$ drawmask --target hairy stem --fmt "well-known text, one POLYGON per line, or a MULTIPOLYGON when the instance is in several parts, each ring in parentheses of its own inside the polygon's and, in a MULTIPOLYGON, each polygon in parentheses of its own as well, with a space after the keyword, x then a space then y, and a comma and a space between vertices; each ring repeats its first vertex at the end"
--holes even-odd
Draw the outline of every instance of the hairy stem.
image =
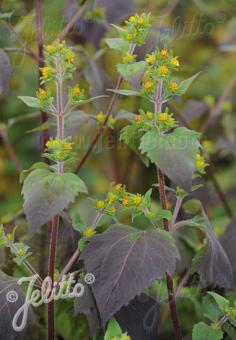
MULTIPOLYGON (((175 332, 175 336, 176 340, 182 340, 182 337, 178 318, 176 305, 175 296, 172 277, 168 274, 166 272, 166 281, 168 293, 169 305, 171 313, 174 328, 175 332)), ((165 188, 165 180, 164 175, 161 170, 157 168, 157 174, 159 186, 159 197, 161 205, 161 208, 165 210, 167 209, 167 204, 165 188)), ((156 93, 155 104, 154 102, 155 109, 155 113, 160 113, 162 109, 162 82, 161 82, 157 89, 156 93)), ((168 232, 170 232, 170 227, 169 222, 167 219, 163 218, 163 223, 164 229, 168 232)))
MULTIPOLYGON (((57 78, 56 84, 57 100, 57 138, 61 141, 64 137, 64 120, 62 102, 62 73, 63 73, 61 64, 60 60, 56 60, 57 78)), ((54 285, 54 277, 56 258, 57 241, 59 221, 59 214, 52 219, 50 223, 51 227, 50 244, 49 261, 49 265, 48 274, 51 279, 51 289, 54 285)), ((55 331, 54 318, 55 316, 54 311, 54 299, 48 304, 48 340, 54 340, 55 336, 55 331)), ((57 175, 61 175, 63 172, 63 167, 64 165, 62 161, 57 162, 57 175)))

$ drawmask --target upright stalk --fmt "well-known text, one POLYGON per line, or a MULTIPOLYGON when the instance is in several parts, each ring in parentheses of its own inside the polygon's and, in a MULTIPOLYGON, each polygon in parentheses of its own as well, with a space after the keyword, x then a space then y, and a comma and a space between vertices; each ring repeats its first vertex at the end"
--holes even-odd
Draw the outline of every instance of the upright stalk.
MULTIPOLYGON (((175 336, 176 340, 182 340, 182 337, 179 323, 176 305, 175 296, 172 277, 168 274, 166 272, 166 281, 168 293, 169 306, 170 308, 173 324, 175 332, 175 336)), ((167 202, 165 188, 165 180, 164 175, 161 170, 157 168, 157 174, 159 186, 159 196, 161 207, 162 209, 166 210, 167 208, 167 202)), ((161 113, 162 107, 162 81, 157 89, 155 101, 155 113, 161 113)), ((164 218, 163 223, 164 229, 168 232, 170 231, 170 227, 169 222, 168 220, 164 218)))
MULTIPOLYGON (((61 141, 64 137, 64 121, 62 99, 62 69, 61 65, 60 60, 56 60, 57 76, 56 84, 57 98, 57 138, 61 141)), ((59 221, 59 217, 57 214, 50 223, 51 231, 50 239, 50 243, 49 262, 48 275, 51 279, 52 287, 53 289, 54 281, 54 277, 56 258, 57 241, 59 221)), ((48 304, 48 340, 54 340, 55 336, 54 307, 54 299, 48 304)), ((63 165, 64 167, 63 161, 59 161, 61 162, 57 162, 57 175, 61 175, 63 172, 63 165)))

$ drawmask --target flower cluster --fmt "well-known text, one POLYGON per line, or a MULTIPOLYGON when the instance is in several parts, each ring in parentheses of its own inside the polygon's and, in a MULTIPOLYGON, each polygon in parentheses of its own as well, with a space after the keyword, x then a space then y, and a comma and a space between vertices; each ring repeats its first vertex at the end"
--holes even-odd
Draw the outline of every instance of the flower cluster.
POLYGON ((61 140, 57 138, 55 139, 51 139, 47 141, 46 146, 46 151, 43 155, 43 156, 56 162, 61 162, 66 160, 70 158, 73 154, 72 149, 73 151, 73 143, 72 143, 67 139, 61 140))
POLYGON ((46 89, 40 88, 39 89, 36 93, 37 98, 40 106, 41 108, 45 109, 45 111, 49 110, 51 105, 53 104, 53 96, 52 98, 50 92, 45 90, 46 89))
POLYGON ((208 165, 205 161, 203 156, 199 153, 196 155, 195 164, 197 170, 200 174, 204 174, 205 173, 205 169, 208 165))
POLYGON ((169 95, 177 94, 179 85, 176 81, 172 79, 172 72, 178 70, 180 63, 177 57, 173 55, 173 52, 168 50, 165 48, 159 51, 159 49, 152 53, 147 55, 145 59, 147 66, 144 76, 142 80, 142 84, 143 92, 148 95, 154 95, 154 93, 161 81, 163 84, 163 90, 169 95))
POLYGON ((41 77, 41 83, 45 83, 54 79, 59 76, 60 76, 64 79, 66 79, 71 78, 72 74, 75 70, 74 61, 75 63, 75 55, 72 49, 67 47, 66 48, 65 41, 46 46, 46 66, 42 68, 41 69, 42 76, 41 77), (58 75, 58 73, 56 69, 56 64, 60 64, 62 69, 61 75, 58 75))
POLYGON ((79 85, 77 85, 73 87, 69 87, 68 97, 70 105, 72 105, 72 106, 77 104, 82 100, 84 99, 84 90, 79 87, 79 85))
MULTIPOLYGON (((98 121, 98 124, 102 126, 104 122, 106 117, 105 118, 105 114, 101 111, 96 115, 96 118, 95 116, 97 123, 98 121)), ((110 115, 108 119, 108 120, 107 124, 108 128, 113 128, 115 121, 114 117, 110 115)))
POLYGON ((139 114, 134 117, 135 123, 137 125, 137 129, 141 131, 157 130, 158 131, 165 132, 172 128, 176 126, 176 122, 174 118, 172 113, 168 112, 168 108, 164 113, 154 113, 150 111, 147 111, 139 110, 139 114))
POLYGON ((105 199, 96 201, 95 208, 96 209, 112 215, 115 214, 116 210, 115 204, 117 203, 121 204, 123 208, 128 208, 133 210, 137 212, 138 211, 142 212, 148 204, 146 197, 141 195, 142 194, 135 194, 127 192, 125 186, 121 184, 115 184, 117 185, 112 184, 110 189, 105 199))
POLYGON ((122 37, 127 41, 133 44, 141 45, 143 44, 148 33, 148 31, 151 25, 150 19, 150 15, 148 14, 143 13, 141 14, 136 14, 125 21, 126 27, 126 29, 122 31, 122 37))

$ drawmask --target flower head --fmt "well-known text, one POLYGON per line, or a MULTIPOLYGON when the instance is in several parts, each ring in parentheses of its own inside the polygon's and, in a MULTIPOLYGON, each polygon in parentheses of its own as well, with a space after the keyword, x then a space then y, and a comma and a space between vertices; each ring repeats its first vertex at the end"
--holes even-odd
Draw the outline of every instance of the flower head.
POLYGON ((154 89, 154 85, 152 81, 146 81, 144 84, 144 88, 147 90, 153 90, 154 89))
POLYGON ((171 82, 170 81, 169 86, 172 91, 175 91, 178 87, 178 83, 176 82, 171 82))
POLYGON ((146 59, 145 59, 148 64, 153 64, 154 60, 155 60, 155 56, 152 54, 148 54, 150 55, 147 55, 146 59))
POLYGON ((98 200, 96 203, 96 207, 99 209, 103 209, 105 206, 105 201, 101 200, 98 200))
POLYGON ((130 63, 134 61, 135 57, 134 55, 128 52, 123 56, 122 61, 124 63, 130 63))
POLYGON ((160 56, 163 57, 163 58, 168 56, 168 51, 164 49, 163 48, 160 52, 160 56))
POLYGON ((79 86, 74 86, 76 87, 72 88, 72 91, 74 95, 80 95, 81 94, 81 90, 79 86))
POLYGON ((167 113, 161 113, 159 117, 159 119, 161 122, 165 122, 168 121, 169 117, 167 113))
POLYGON ((129 202, 128 198, 126 196, 122 201, 123 206, 128 206, 129 202))
POLYGON ((173 66, 178 67, 180 66, 180 61, 179 63, 178 57, 173 57, 173 59, 172 57, 170 61, 173 66))
POLYGON ((99 123, 103 123, 105 118, 105 116, 103 112, 99 112, 96 116, 96 118, 99 123))
POLYGON ((87 236, 85 237, 90 238, 96 234, 96 232, 90 227, 86 229, 83 231, 84 236, 87 236))
POLYGON ((158 68, 159 73, 163 76, 167 75, 168 71, 168 70, 167 66, 163 65, 158 68))
POLYGON ((134 119, 135 119, 136 122, 140 122, 142 119, 141 115, 135 115, 134 119))
POLYGON ((142 196, 140 194, 136 194, 138 195, 134 195, 132 198, 132 202, 136 205, 139 205, 142 201, 142 196))

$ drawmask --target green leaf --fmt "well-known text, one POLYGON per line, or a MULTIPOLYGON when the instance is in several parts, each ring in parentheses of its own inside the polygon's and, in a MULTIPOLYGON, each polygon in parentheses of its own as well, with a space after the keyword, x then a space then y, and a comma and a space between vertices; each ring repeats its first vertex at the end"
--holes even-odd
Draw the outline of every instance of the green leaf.
POLYGON ((198 77, 201 72, 198 72, 198 73, 187 79, 181 82, 180 83, 178 87, 177 95, 181 95, 185 93, 188 89, 192 83, 195 79, 196 78, 198 77))
POLYGON ((219 308, 213 298, 208 295, 206 296, 204 296, 202 304, 204 318, 205 317, 216 324, 223 315, 222 311, 219 308))
POLYGON ((147 64, 143 61, 138 61, 140 62, 137 62, 129 64, 117 64, 117 69, 118 71, 122 76, 125 80, 129 80, 132 75, 139 73, 143 73, 145 69, 147 64))
POLYGON ((22 101, 29 107, 36 108, 40 108, 40 104, 37 98, 28 96, 18 96, 18 98, 22 101))
POLYGON ((195 340, 221 340, 223 337, 223 333, 221 329, 214 329, 206 324, 202 322, 200 322, 193 327, 192 339, 195 340))
POLYGON ((130 44, 126 41, 120 38, 113 38, 111 39, 107 39, 105 40, 107 44, 110 48, 121 52, 124 53, 130 50, 130 44))
POLYGON ((126 143, 130 148, 132 150, 138 155, 146 166, 150 165, 149 164, 149 160, 145 156, 140 153, 139 146, 140 140, 143 134, 143 133, 139 131, 139 129, 136 124, 132 124, 134 125, 129 125, 123 128, 120 135, 120 140, 126 143))
POLYGON ((24 197, 24 209, 28 222, 31 235, 42 225, 47 222, 66 208, 68 207, 69 203, 73 202, 78 193, 88 193, 84 183, 77 175, 70 173, 64 173, 60 175, 53 173, 46 169, 38 169, 31 172, 27 177, 24 182, 22 193, 24 197))
POLYGON ((159 210, 157 216, 158 220, 164 219, 171 220, 172 216, 172 212, 170 210, 166 210, 163 209, 159 210))
POLYGON ((120 111, 119 111, 115 117, 115 122, 119 121, 120 120, 126 120, 132 123, 134 123, 134 119, 135 115, 134 113, 123 110, 122 110, 120 111))
POLYGON ((5 13, 0 13, 0 19, 10 19, 14 12, 7 12, 5 13))
POLYGON ((200 135, 196 132, 183 127, 181 127, 176 129, 171 133, 160 136, 156 131, 150 131, 144 134, 141 140, 140 149, 142 154, 146 154, 150 161, 158 167, 174 182, 181 187, 187 192, 191 190, 192 178, 195 168, 195 160, 196 154, 200 146, 198 139, 200 135))
POLYGON ((87 224, 86 223, 83 219, 79 213, 80 212, 75 212, 77 213, 73 214, 72 219, 72 225, 73 229, 77 230, 77 231, 81 232, 87 228, 87 224))
POLYGON ((34 170, 39 169, 45 169, 49 170, 49 168, 48 164, 41 162, 37 162, 33 164, 29 169, 25 170, 23 170, 20 174, 20 183, 24 183, 23 182, 28 175, 28 174, 34 170))
POLYGON ((214 292, 207 292, 207 294, 211 296, 215 301, 221 310, 224 311, 225 309, 225 308, 229 307, 229 301, 227 299, 220 295, 214 292))
POLYGON ((117 321, 113 318, 108 323, 107 329, 104 338, 104 340, 110 340, 114 337, 118 337, 118 338, 122 335, 122 331, 117 321))
POLYGON ((200 201, 196 199, 192 199, 187 201, 181 206, 184 208, 184 209, 186 213, 191 214, 195 214, 195 215, 199 213, 201 211, 202 205, 200 201))
POLYGON ((53 126, 53 124, 51 123, 45 123, 43 124, 42 124, 39 126, 33 129, 27 131, 27 133, 29 133, 41 131, 47 130, 52 128, 53 126))
POLYGON ((110 91, 114 93, 126 96, 141 96, 139 92, 131 90, 125 90, 111 89, 107 89, 107 91, 110 91))
POLYGON ((121 28, 121 27, 114 24, 111 24, 111 26, 117 30, 117 32, 122 34, 125 33, 125 29, 121 28))
POLYGON ((109 96, 105 95, 99 95, 101 96, 96 96, 88 99, 86 100, 82 100, 76 104, 76 107, 78 107, 89 103, 97 100, 102 98, 106 98, 109 96))
POLYGON ((236 328, 232 326, 229 322, 227 322, 223 324, 223 330, 227 333, 231 340, 232 339, 236 339, 236 328))

